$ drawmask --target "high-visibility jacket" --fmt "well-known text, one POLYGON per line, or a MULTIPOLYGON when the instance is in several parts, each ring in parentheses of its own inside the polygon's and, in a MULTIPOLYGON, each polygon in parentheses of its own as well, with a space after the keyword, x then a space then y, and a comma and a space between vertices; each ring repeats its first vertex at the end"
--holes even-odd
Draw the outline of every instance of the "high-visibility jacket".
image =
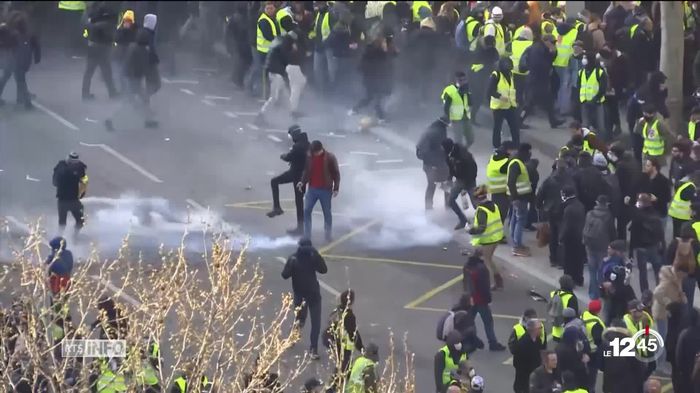
POLYGON ((520 60, 524 52, 528 48, 533 44, 533 40, 526 40, 516 39, 511 42, 511 48, 512 52, 511 57, 510 55, 513 65, 513 73, 521 75, 527 75, 530 71, 520 71, 519 66, 520 60))
POLYGON ((125 379, 123 375, 115 375, 112 371, 108 369, 103 369, 96 382, 97 393, 109 393, 126 392, 127 388, 125 379))
POLYGON ((355 360, 355 362, 352 367, 349 379, 345 389, 345 393, 365 393, 364 379, 365 369, 375 366, 375 362, 365 356, 361 356, 355 360))
MULTIPOLYGON (((604 72, 603 68, 596 67, 588 76, 585 69, 581 69, 579 72, 579 99, 581 103, 592 102, 594 97, 598 94, 600 89, 599 78, 601 78, 604 72)), ((603 93, 596 103, 603 103, 605 100, 605 96, 603 93)))
MULTIPOLYGON (((698 221, 694 223, 693 222, 692 227, 696 235, 696 240, 700 241, 700 221, 698 221)), ((696 263, 698 267, 696 268, 700 269, 700 252, 696 257, 696 263)))
MULTIPOLYGON (((554 298, 555 294, 558 293, 561 299, 563 308, 567 308, 569 305, 569 303, 573 297, 572 293, 560 290, 550 291, 550 300, 554 298)), ((551 334, 553 338, 559 339, 562 337, 564 330, 564 326, 554 326, 553 324, 551 334)))
POLYGON ((589 130, 588 131, 585 135, 583 139, 583 144, 582 151, 584 151, 590 153, 592 157, 596 151, 590 144, 590 141, 589 143, 591 137, 596 135, 595 133, 589 130))
POLYGON ((503 56, 505 53, 505 31, 503 25, 492 20, 488 20, 483 27, 484 35, 488 26, 492 25, 494 29, 495 46, 499 54, 499 55, 503 56))
POLYGON ((696 23, 692 8, 689 1, 683 1, 683 6, 684 14, 683 16, 684 30, 688 31, 689 30, 694 30, 696 23))
MULTIPOLYGON (((513 326, 513 330, 517 341, 518 340, 526 333, 526 327, 521 324, 522 323, 518 323, 513 326)), ((544 344, 546 339, 546 331, 543 324, 541 331, 540 338, 540 342, 544 344)))
POLYGON ((572 28, 570 31, 563 35, 558 37, 556 45, 557 50, 556 57, 553 62, 553 66, 558 67, 567 67, 571 58, 573 54, 573 45, 576 40, 578 34, 578 30, 572 28))
POLYGON ((506 193, 507 189, 507 174, 502 173, 501 170, 504 166, 508 164, 509 158, 505 157, 499 160, 494 159, 495 154, 491 156, 486 168, 487 180, 487 186, 489 194, 495 194, 506 193))
POLYGON ((642 135, 644 139, 643 149, 643 153, 650 156, 663 156, 665 146, 665 142, 663 137, 658 130, 658 124, 659 120, 655 119, 650 127, 648 122, 642 118, 639 120, 644 122, 642 130, 642 135))
POLYGON ((633 39, 635 34, 639 27, 639 24, 635 24, 630 27, 629 36, 630 39, 633 39))
POLYGON ((262 31, 259 26, 259 21, 263 20, 267 21, 270 25, 274 37, 278 36, 278 28, 276 22, 266 14, 263 12, 258 19, 258 24, 256 24, 257 33, 256 44, 257 51, 263 53, 268 53, 270 49, 272 42, 271 40, 267 40, 263 35, 262 31))
MULTIPOLYGON (((532 185, 530 181, 529 175, 524 163, 518 158, 513 158, 508 164, 508 169, 507 178, 510 178, 509 174, 511 169, 514 165, 518 165, 520 169, 520 173, 516 181, 516 189, 519 195, 524 195, 532 193, 532 185)), ((507 195, 511 196, 510 188, 507 186, 506 191, 507 195)))
POLYGON ((482 22, 472 16, 468 16, 465 22, 465 28, 467 39, 468 44, 469 42, 469 50, 472 51, 476 50, 478 34, 479 34, 479 29, 474 28, 482 22))
POLYGON ((696 129, 697 123, 694 121, 690 120, 688 123, 688 137, 691 141, 695 141, 696 137, 696 136, 700 136, 700 135, 696 135, 696 129))
POLYGON ((145 386, 153 386, 159 384, 158 374, 156 370, 148 359, 144 359, 142 362, 141 367, 136 374, 137 380, 140 385, 145 386))
POLYGON ((490 97, 490 109, 495 110, 503 110, 513 108, 517 106, 516 93, 512 72, 509 79, 502 73, 494 70, 491 75, 498 77, 497 90, 501 97, 499 98, 490 97), (500 98, 504 97, 508 98, 505 102, 500 98))
POLYGON ((276 13, 275 18, 279 27, 280 31, 280 35, 281 34, 289 33, 282 26, 282 20, 287 17, 294 19, 291 13, 289 8, 285 7, 284 8, 280 8, 276 13))
POLYGON ((691 205, 691 200, 683 200, 681 196, 685 189, 692 188, 694 194, 695 192, 695 187, 694 183, 688 181, 684 183, 679 187, 677 188, 669 207, 668 212, 669 216, 676 219, 681 220, 687 221, 691 219, 692 212, 691 205))
MULTIPOLYGON (((174 382, 175 386, 179 389, 180 393, 188 393, 188 379, 183 376, 179 376, 174 382)), ((213 383, 209 381, 207 377, 203 376, 201 380, 201 392, 207 392, 211 390, 213 386, 213 383)))
POLYGON ((468 93, 460 94, 459 90, 456 85, 452 84, 444 88, 442 95, 443 104, 445 101, 445 96, 449 96, 451 100, 451 103, 449 111, 449 119, 452 121, 457 121, 461 120, 466 116, 468 120, 470 117, 470 113, 468 97, 468 93))
POLYGON ((444 362, 445 366, 442 372, 442 381, 443 385, 448 385, 451 379, 451 375, 452 371, 456 371, 459 367, 459 363, 466 361, 467 357, 466 353, 462 353, 458 362, 456 364, 450 355, 448 346, 446 345, 440 349, 444 356, 444 362))
MULTIPOLYGON (((654 324, 653 318, 645 311, 643 311, 644 316, 641 320, 636 323, 633 321, 631 315, 628 313, 624 315, 623 320, 625 324, 626 328, 630 333, 631 337, 639 331, 643 331, 646 327, 642 323, 645 319, 649 322, 649 327, 652 328, 654 324)), ((639 351, 643 356, 646 354, 646 351, 639 351)))
POLYGON ((545 27, 550 25, 552 26, 552 30, 551 34, 558 40, 559 34, 557 30, 556 25, 553 21, 547 19, 543 19, 541 23, 541 34, 543 37, 546 33, 547 35, 545 27))
POLYGON ((471 244, 474 246, 492 244, 499 242, 504 238, 503 225, 501 218, 501 214, 498 205, 494 204, 495 211, 492 211, 483 206, 479 206, 477 207, 475 216, 474 227, 477 227, 481 225, 478 219, 478 211, 481 210, 486 213, 486 226, 484 232, 480 234, 473 234, 472 237, 471 244))
POLYGON ((586 310, 582 315, 582 319, 585 325, 587 337, 592 351, 596 351, 596 346, 592 334, 592 330, 596 325, 600 325, 605 330, 605 325, 601 319, 596 315, 586 310))
POLYGON ((415 22, 419 22, 421 21, 420 12, 419 12, 421 8, 428 8, 431 12, 432 14, 432 7, 431 7, 429 2, 427 1, 413 1, 413 3, 411 7, 412 13, 412 21, 415 22))
POLYGON ((86 1, 59 1, 58 4, 58 8, 63 10, 70 11, 84 11, 86 8, 86 1))
POLYGON ((587 389, 579 388, 574 390, 568 390, 562 392, 564 393, 588 393, 587 389))
POLYGON ((574 29, 575 29, 580 32, 586 31, 585 30, 586 25, 583 21, 577 20, 576 20, 574 24, 574 29))
POLYGON ((331 31, 330 24, 330 12, 325 10, 322 20, 320 17, 322 12, 318 12, 316 15, 313 28, 308 37, 312 39, 316 37, 316 33, 320 19, 321 25, 321 40, 322 42, 326 41, 329 36, 331 31))

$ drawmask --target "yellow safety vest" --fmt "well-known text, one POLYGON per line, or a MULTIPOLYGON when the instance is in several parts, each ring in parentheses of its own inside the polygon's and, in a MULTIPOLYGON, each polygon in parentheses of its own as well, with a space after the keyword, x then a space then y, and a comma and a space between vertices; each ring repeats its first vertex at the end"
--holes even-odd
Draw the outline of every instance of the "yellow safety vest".
POLYGON ((665 146, 665 142, 662 136, 658 130, 658 119, 655 119, 649 128, 649 123, 644 120, 644 125, 642 129, 642 135, 644 139, 643 149, 643 153, 652 156, 663 156, 665 146))
POLYGON ((432 8, 429 3, 428 1, 413 1, 411 8, 412 10, 412 21, 418 23, 421 21, 420 13, 419 12, 421 8, 428 8, 432 14, 432 8))
POLYGON ((65 333, 63 328, 56 323, 55 322, 50 325, 50 330, 49 328, 50 335, 54 342, 54 343, 59 342, 65 337, 65 333))
POLYGON ((697 123, 691 120, 688 123, 688 136, 691 141, 695 141, 696 133, 696 125, 697 123))
POLYGON ((573 390, 569 390, 562 392, 565 393, 587 393, 589 392, 585 389, 580 388, 573 390))
POLYGON ((479 24, 480 22, 479 20, 471 16, 468 16, 465 22, 465 28, 468 44, 469 42, 469 50, 473 52, 476 48, 476 44, 478 35, 478 29, 475 35, 474 30, 475 24, 479 24))
POLYGON ((58 8, 63 10, 70 11, 84 11, 86 7, 86 2, 84 1, 59 1, 58 4, 58 8))
MULTIPOLYGON (((631 337, 632 336, 641 330, 643 330, 646 328, 642 324, 643 319, 636 323, 632 319, 629 313, 626 313, 623 318, 626 328, 630 333, 631 337)), ((652 328, 654 323, 653 319, 645 310, 643 313, 645 318, 649 321, 649 327, 652 328)), ((643 355, 645 355, 646 351, 638 351, 643 355)))
POLYGON ((506 97, 508 101, 504 102, 499 98, 490 97, 490 109, 495 110, 504 110, 516 107, 517 105, 515 88, 512 73, 509 81, 505 76, 505 75, 497 71, 493 71, 491 75, 496 75, 499 79, 497 85, 497 91, 502 97, 506 97))
MULTIPOLYGON (((330 19, 330 11, 326 11, 326 12, 321 21, 321 41, 324 42, 329 36, 331 31, 329 17, 330 19)), ((309 36, 311 39, 315 38, 320 16, 320 12, 316 14, 313 28, 309 36)))
POLYGON ((629 39, 633 39, 636 32, 639 27, 639 24, 635 24, 630 27, 629 39))
MULTIPOLYGON (((486 223, 486 227, 483 233, 470 235, 472 236, 471 244, 474 246, 497 243, 504 238, 503 225, 501 219, 501 215, 499 207, 494 204, 495 210, 491 211, 483 206, 478 206, 476 210, 477 215, 480 209, 484 211, 487 216, 486 223)), ((478 221, 478 217, 475 213, 474 227, 478 227, 480 224, 478 221)))
MULTIPOLYGON (((515 334, 516 340, 519 340, 526 332, 526 328, 520 323, 518 323, 513 326, 513 330, 515 334)), ((545 344, 546 336, 546 331, 543 324, 541 331, 540 338, 541 343, 545 344)))
MULTIPOLYGON (((524 163, 518 158, 513 158, 508 165, 508 171, 507 178, 510 178, 509 173, 513 165, 518 165, 520 169, 520 173, 516 181, 516 189, 519 195, 524 195, 532 193, 532 185, 530 181, 528 173, 524 163)), ((507 186, 506 191, 507 195, 511 196, 510 188, 507 186)))
POLYGON ((280 33, 282 34, 289 33, 282 26, 282 20, 286 17, 292 18, 293 20, 293 17, 288 8, 284 7, 286 8, 281 8, 277 11, 275 16, 276 18, 277 23, 280 29, 280 33))
MULTIPOLYGON (((700 221, 698 221, 692 224, 693 231, 694 229, 696 236, 696 240, 700 241, 700 221)), ((698 266, 699 269, 700 267, 700 252, 696 257, 696 262, 698 266)))
POLYGON ((592 334, 592 330, 595 325, 600 325, 605 330, 605 325, 601 319, 596 315, 588 311, 584 311, 582 315, 582 319, 585 325, 587 337, 592 351, 595 351, 597 347, 596 346, 592 334))
POLYGON ((690 182, 685 182, 677 189, 672 200, 668 210, 668 215, 673 218, 686 221, 690 220, 692 212, 691 205, 691 200, 682 200, 681 195, 686 188, 692 187, 695 193, 695 187, 694 183, 690 182))
POLYGON ((511 42, 511 47, 512 53, 510 57, 513 63, 513 73, 520 75, 525 75, 529 74, 529 71, 520 71, 519 68, 520 59, 527 48, 528 48, 533 44, 533 40, 521 40, 517 39, 511 42))
POLYGON ((357 358, 351 370, 350 377, 345 389, 345 393, 365 393, 364 378, 364 374, 366 369, 370 367, 374 367, 375 365, 374 361, 371 360, 366 357, 362 356, 357 358))
POLYGON ((551 34, 558 40, 559 34, 557 30, 556 25, 553 21, 545 19, 541 23, 541 34, 543 37, 546 33, 547 35, 545 28, 546 26, 551 25, 552 26, 552 30, 551 34))
POLYGON ((576 20, 574 26, 575 29, 580 32, 584 31, 585 27, 585 23, 579 20, 576 20))
POLYGON ((570 59, 573 54, 573 45, 577 37, 578 33, 578 29, 571 29, 569 32, 562 36, 558 37, 556 46, 557 50, 556 57, 553 62, 553 66, 558 67, 567 67, 569 63, 570 59))
POLYGON ((338 317, 337 321, 334 324, 335 333, 336 337, 340 339, 343 349, 347 351, 353 351, 355 347, 355 342, 351 339, 349 334, 348 334, 342 321, 343 321, 345 317, 345 312, 341 313, 337 308, 334 312, 338 317))
POLYGON ((97 392, 100 393, 107 393, 126 392, 127 388, 125 379, 123 375, 115 375, 111 370, 107 369, 102 371, 97 380, 96 384, 97 392))
MULTIPOLYGON (((594 71, 590 73, 587 77, 585 68, 579 71, 579 86, 580 90, 579 95, 579 99, 581 103, 591 102, 598 93, 600 88, 599 79, 602 75, 604 71, 600 68, 596 67, 594 71)), ((602 103, 606 100, 604 93, 600 98, 597 103, 602 103)))
POLYGON ((505 193, 507 190, 507 174, 501 173, 501 168, 508 163, 509 158, 505 157, 499 160, 495 160, 493 155, 492 155, 487 165, 486 171, 487 173, 487 183, 488 193, 495 194, 505 193))
POLYGON ((456 371, 458 368, 460 363, 467 360, 467 355, 462 352, 459 362, 455 363, 449 353, 448 345, 446 345, 439 350, 443 353, 445 366, 442 373, 442 381, 443 385, 448 385, 451 379, 451 375, 452 371, 456 371))
POLYGON ((499 54, 499 55, 503 56, 505 53, 505 31, 503 25, 492 20, 488 20, 483 27, 483 31, 485 32, 487 26, 493 25, 495 30, 494 34, 495 42, 495 46, 499 54))
MULTIPOLYGON (((559 293, 562 302, 562 306, 567 309, 569 303, 573 296, 573 294, 559 290, 555 290, 550 292, 550 299, 554 298, 555 294, 559 293)), ((561 339, 564 331, 564 326, 554 326, 553 324, 551 334, 553 338, 561 339)))
POLYGON ((592 157, 596 151, 597 150, 590 146, 589 140, 589 136, 595 136, 596 134, 592 132, 589 131, 583 139, 583 144, 582 151, 585 151, 589 153, 590 153, 592 157))
POLYGON ((463 119, 466 113, 467 119, 470 119, 470 112, 469 107, 468 94, 460 95, 457 86, 452 84, 444 88, 442 95, 442 100, 444 105, 446 95, 451 98, 451 103, 449 111, 449 119, 452 121, 458 121, 463 119))
POLYGON ((145 359, 142 362, 142 367, 137 373, 137 379, 139 384, 145 386, 153 386, 159 384, 158 374, 156 370, 150 362, 149 360, 145 359))
POLYGON ((186 393, 187 385, 187 381, 184 377, 180 376, 174 382, 175 384, 179 389, 181 393, 186 393))
POLYGON ((270 24, 274 37, 278 36, 278 31, 276 23, 266 14, 262 13, 258 19, 258 24, 256 24, 257 33, 256 46, 258 52, 265 53, 269 52, 272 41, 268 41, 263 35, 262 31, 259 26, 259 22, 262 20, 266 20, 270 24))

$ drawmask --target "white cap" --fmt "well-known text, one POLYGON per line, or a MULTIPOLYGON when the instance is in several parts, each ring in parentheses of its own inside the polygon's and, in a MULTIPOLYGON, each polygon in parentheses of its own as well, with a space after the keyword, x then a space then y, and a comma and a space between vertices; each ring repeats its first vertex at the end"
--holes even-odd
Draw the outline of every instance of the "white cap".
POLYGON ((493 16, 503 16, 503 12, 501 8, 497 6, 495 6, 492 10, 492 12, 491 12, 493 16))

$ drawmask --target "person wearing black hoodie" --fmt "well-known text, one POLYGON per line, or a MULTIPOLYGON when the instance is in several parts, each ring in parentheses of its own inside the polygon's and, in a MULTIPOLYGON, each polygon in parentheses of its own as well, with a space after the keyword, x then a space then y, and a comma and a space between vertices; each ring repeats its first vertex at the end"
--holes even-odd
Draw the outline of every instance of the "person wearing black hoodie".
MULTIPOLYGON (((423 162, 423 170, 426 175, 427 181, 427 185, 425 193, 425 209, 430 211, 433 207, 433 199, 436 188, 436 183, 441 183, 446 181, 449 175, 449 169, 447 165, 447 157, 441 143, 447 138, 447 127, 449 120, 443 116, 432 123, 421 137, 416 147, 416 157, 423 162)), ((449 193, 445 190, 445 206, 448 206, 449 198, 449 193)))
POLYGON ((315 360, 319 359, 318 350, 318 342, 320 334, 321 314, 321 297, 320 286, 316 274, 326 274, 328 270, 324 259, 308 239, 302 238, 299 242, 298 250, 288 258, 281 274, 283 279, 292 279, 292 287, 294 299, 294 306, 298 311, 296 315, 296 322, 299 329, 303 329, 308 311, 311 315, 310 350, 310 357, 315 360))
POLYGON ((117 15, 105 6, 100 6, 93 15, 89 17, 87 26, 84 35, 88 43, 86 68, 83 76, 82 89, 82 96, 83 100, 91 100, 96 97, 90 92, 91 81, 97 67, 99 67, 110 98, 116 97, 117 93, 113 79, 111 63, 111 55, 114 42, 117 23, 117 15))
POLYGON ((394 55, 394 51, 386 37, 380 36, 368 45, 365 49, 361 57, 359 66, 365 91, 365 96, 350 110, 349 114, 353 115, 363 108, 373 102, 376 117, 379 122, 385 121, 386 117, 383 108, 383 99, 387 96, 391 94, 393 69, 391 60, 394 55))
POLYGON ((561 341, 557 344, 556 349, 558 360, 558 367, 562 375, 563 384, 565 385, 564 391, 574 390, 577 388, 588 389, 588 370, 586 364, 590 361, 590 357, 584 350, 580 340, 580 333, 576 327, 565 328, 561 341), (571 373, 574 378, 573 382, 564 377, 566 373, 571 373), (566 388, 567 382, 575 388, 566 388))
POLYGON ((555 97, 553 97, 551 76, 553 72, 553 62, 556 56, 556 49, 555 38, 551 35, 547 34, 541 40, 537 41, 527 48, 521 57, 519 67, 521 71, 529 71, 526 81, 526 87, 525 102, 519 103, 523 108, 521 112, 521 123, 534 112, 535 106, 539 106, 547 112, 549 121, 551 127, 555 128, 561 125, 562 121, 556 118, 554 106, 555 97))
POLYGON ((38 38, 30 28, 27 14, 21 11, 12 11, 7 16, 7 25, 11 33, 9 38, 11 53, 8 66, 0 79, 0 96, 1 96, 6 83, 13 74, 17 88, 17 104, 21 105, 27 110, 33 109, 33 105, 31 101, 31 96, 27 86, 26 75, 30 68, 32 63, 37 64, 41 61, 41 52, 38 38), (11 73, 6 72, 11 69, 11 73))
POLYGON ((531 373, 540 366, 541 358, 541 351, 546 350, 546 340, 541 340, 543 328, 542 322, 535 318, 529 320, 525 323, 526 331, 520 338, 515 341, 513 349, 513 366, 515 369, 515 377, 513 387, 515 393, 527 393, 529 389, 529 378, 531 373))
POLYGON ((293 235, 300 235, 303 231, 303 201, 304 191, 294 186, 300 181, 306 161, 310 144, 306 133, 301 131, 301 128, 297 125, 293 125, 288 129, 288 134, 293 141, 293 145, 288 152, 281 155, 279 158, 289 164, 289 169, 283 173, 271 179, 271 185, 273 201, 273 209, 267 213, 268 217, 272 218, 284 213, 281 207, 279 199, 279 185, 284 184, 291 183, 294 189, 297 224, 297 228, 287 231, 293 235))
POLYGON ((562 187, 561 197, 562 201, 562 218, 558 237, 559 247, 563 249, 560 253, 562 260, 561 264, 564 268, 564 273, 572 277, 577 286, 583 286, 584 281, 583 274, 583 268, 585 256, 585 250, 582 241, 582 236, 585 219, 585 209, 583 204, 579 200, 576 195, 576 190, 570 186, 562 187))
POLYGON ((498 69, 492 72, 489 81, 488 95, 490 98, 490 107, 492 111, 494 120, 492 138, 493 147, 498 148, 501 143, 501 132, 502 126, 504 119, 508 124, 512 141, 518 145, 520 142, 520 134, 519 129, 521 120, 518 117, 516 94, 512 70, 513 70, 513 64, 510 58, 506 57, 500 59, 498 63, 498 69))
MULTIPOLYGON (((645 374, 646 364, 639 361, 634 357, 602 357, 603 383, 603 392, 610 393, 618 393, 641 392, 645 374)), ((621 340, 627 337, 631 337, 630 333, 625 327, 624 322, 620 319, 612 320, 612 325, 603 332, 602 351, 604 353, 613 351, 610 343, 616 338, 621 340)))
MULTIPOLYGON (((641 180, 642 173, 639 164, 630 152, 626 152, 624 148, 618 144, 614 144, 611 148, 607 155, 608 161, 614 165, 615 169, 615 176, 617 177, 622 197, 636 198, 636 193, 641 180)), ((631 218, 631 207, 623 204, 619 215, 617 218, 617 238, 623 240, 627 239, 627 225, 631 218)), ((641 147, 639 151, 641 157, 641 147)))
POLYGON ((660 254, 664 241, 664 222, 653 206, 651 195, 642 192, 637 198, 635 208, 632 214, 632 218, 630 226, 630 249, 634 251, 634 255, 639 269, 639 279, 641 292, 648 290, 649 286, 647 274, 647 263, 651 264, 653 269, 656 285, 660 282, 658 274, 663 262, 660 254))
POLYGON ((441 142, 442 147, 446 154, 449 171, 449 180, 454 179, 450 192, 448 200, 449 205, 458 217, 459 221, 454 230, 463 229, 468 221, 466 217, 459 206, 456 201, 462 191, 469 194, 473 206, 473 190, 476 185, 477 165, 472 155, 467 148, 458 143, 454 143, 453 139, 447 138, 441 142))
POLYGON ((273 42, 266 57, 263 69, 270 81, 270 93, 268 98, 261 108, 255 122, 262 125, 266 124, 265 116, 269 111, 280 99, 281 94, 286 90, 291 97, 290 80, 287 71, 287 65, 294 63, 299 64, 300 53, 298 53, 297 36, 296 32, 293 31, 277 37, 273 42))
MULTIPOLYGON (((561 197, 561 191, 564 186, 574 187, 575 185, 571 175, 571 171, 566 163, 563 159, 558 159, 554 165, 554 170, 550 176, 543 182, 536 195, 536 206, 540 213, 540 218, 545 221, 549 222, 551 238, 558 239, 559 227, 561 220, 561 206, 562 202, 561 197)), ((559 265, 558 252, 558 241, 549 241, 549 255, 550 265, 554 267, 559 265)))

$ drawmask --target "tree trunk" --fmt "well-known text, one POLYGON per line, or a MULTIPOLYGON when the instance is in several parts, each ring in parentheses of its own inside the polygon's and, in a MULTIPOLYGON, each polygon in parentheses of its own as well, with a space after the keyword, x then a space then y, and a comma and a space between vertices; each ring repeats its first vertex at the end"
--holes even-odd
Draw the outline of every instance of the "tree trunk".
POLYGON ((667 77, 668 96, 667 103, 670 114, 670 126, 672 131, 676 133, 682 133, 684 129, 682 116, 683 96, 683 90, 682 86, 683 80, 684 39, 683 22, 683 2, 664 1, 660 3, 661 9, 661 40, 660 69, 667 77))

